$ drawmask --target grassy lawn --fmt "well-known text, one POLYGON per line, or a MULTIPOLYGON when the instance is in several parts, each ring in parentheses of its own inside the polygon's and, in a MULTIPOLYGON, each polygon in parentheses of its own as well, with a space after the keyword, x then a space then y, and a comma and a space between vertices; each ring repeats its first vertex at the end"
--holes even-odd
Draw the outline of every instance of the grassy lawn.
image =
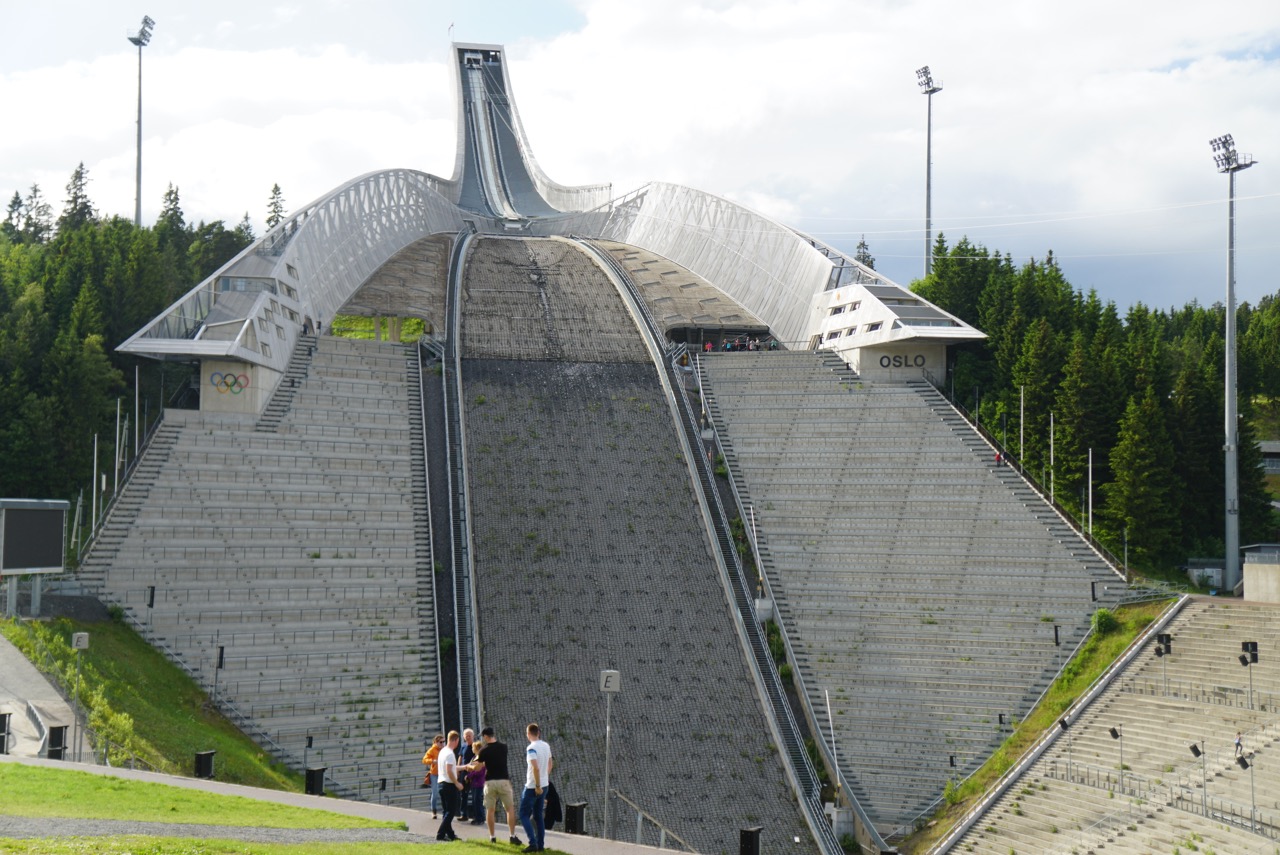
POLYGON ((905 840, 900 850, 905 853, 923 852, 943 837, 967 812, 976 802, 1029 749, 1129 646, 1137 635, 1157 618, 1172 604, 1170 600, 1120 608, 1114 613, 1120 624, 1117 629, 1105 635, 1092 634, 1078 655, 1070 661, 1039 703, 978 771, 952 791, 949 800, 933 815, 936 824, 905 840))
POLYGON ((215 794, 157 783, 142 782, 78 771, 29 766, 3 762, 0 766, 0 793, 4 794, 0 812, 8 816, 103 819, 124 819, 154 822, 205 824, 241 827, 294 828, 404 828, 404 824, 379 821, 235 796, 215 794))
POLYGON ((70 649, 70 634, 81 631, 90 633, 90 647, 82 653, 80 699, 93 710, 90 727, 101 736, 106 735, 113 743, 127 745, 130 752, 162 772, 192 776, 196 751, 215 750, 215 776, 221 781, 302 793, 303 778, 275 761, 209 704, 207 696, 190 678, 123 623, 113 621, 89 622, 60 619, 23 627, 10 620, 0 621, 0 631, 44 671, 43 657, 33 653, 29 629, 38 634, 45 648, 53 653, 69 697, 73 694, 76 670, 75 655, 70 649))
MULTIPOLYGON (((112 838, 91 837, 24 839, 0 839, 0 855, 15 853, 47 855, 303 855, 405 855, 424 852, 422 844, 406 843, 333 843, 273 844, 228 840, 129 836, 112 838)), ((504 843, 458 842, 432 845, 428 851, 434 855, 477 855, 518 852, 520 848, 504 843)), ((547 848, 548 855, 565 855, 559 850, 547 848)))
MULTIPOLYGON (((337 315, 325 330, 326 334, 337 335, 348 338, 375 340, 374 318, 349 315, 337 315)), ((413 341, 423 334, 425 325, 421 318, 404 318, 402 322, 401 341, 413 341)), ((388 330, 384 319, 382 334, 382 341, 388 341, 388 330)))

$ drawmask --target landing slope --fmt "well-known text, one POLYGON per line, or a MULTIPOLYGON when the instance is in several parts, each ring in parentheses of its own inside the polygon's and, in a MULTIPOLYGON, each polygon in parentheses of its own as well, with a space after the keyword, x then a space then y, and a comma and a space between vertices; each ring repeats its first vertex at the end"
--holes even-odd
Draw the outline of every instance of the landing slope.
MULTIPOLYGON (((483 241, 468 264, 463 325, 465 400, 486 721, 514 748, 512 772, 522 783, 523 728, 528 721, 540 721, 556 755, 556 784, 566 801, 589 801, 588 830, 598 834, 602 817, 605 701, 597 690, 598 671, 613 667, 622 673, 623 691, 614 699, 611 785, 701 852, 733 850, 740 827, 762 825, 768 847, 813 852, 808 831, 789 791, 737 640, 726 598, 710 555, 677 436, 654 369, 616 292, 585 255, 559 241, 483 241)), ((615 833, 633 840, 636 815, 614 801, 615 833)))

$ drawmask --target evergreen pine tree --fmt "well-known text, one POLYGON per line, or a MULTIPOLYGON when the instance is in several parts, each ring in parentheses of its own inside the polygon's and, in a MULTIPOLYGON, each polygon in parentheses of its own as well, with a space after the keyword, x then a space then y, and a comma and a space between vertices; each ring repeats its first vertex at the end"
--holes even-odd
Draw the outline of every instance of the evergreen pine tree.
POLYGON ((21 237, 21 227, 24 219, 23 208, 23 200, 20 193, 15 191, 7 207, 5 220, 0 226, 0 233, 13 242, 19 241, 21 237))
POLYGON ((181 207, 179 189, 170 182, 163 197, 162 209, 154 227, 157 237, 159 247, 162 251, 171 246, 177 254, 185 254, 191 241, 191 234, 185 222, 185 217, 181 207))
POLYGON ((22 237, 25 242, 34 243, 45 243, 51 235, 53 227, 51 206, 46 202, 37 183, 33 184, 23 204, 23 222, 21 228, 22 237))
POLYGON ((74 171, 66 188, 68 194, 63 211, 57 222, 57 228, 60 233, 72 231, 95 220, 95 213, 87 193, 88 175, 83 162, 80 162, 74 171))
POLYGON ((1117 442, 1109 457, 1114 479, 1100 488, 1104 499, 1102 516, 1113 542, 1119 542, 1126 528, 1131 559, 1139 565, 1150 567, 1173 556, 1180 537, 1180 527, 1178 494, 1182 486, 1174 473, 1174 450, 1165 426, 1165 417, 1154 389, 1149 385, 1141 394, 1130 398, 1121 422, 1117 442))
POLYGON ((268 229, 273 228, 284 220, 285 214, 284 200, 280 186, 277 182, 272 188, 269 200, 266 223, 268 229))
POLYGON ((243 242, 246 246, 253 243, 256 238, 248 212, 246 211, 242 219, 234 230, 237 239, 243 242))
POLYGON ((855 253, 855 260, 873 270, 875 269, 875 258, 870 254, 868 245, 867 245, 864 234, 857 245, 855 253))

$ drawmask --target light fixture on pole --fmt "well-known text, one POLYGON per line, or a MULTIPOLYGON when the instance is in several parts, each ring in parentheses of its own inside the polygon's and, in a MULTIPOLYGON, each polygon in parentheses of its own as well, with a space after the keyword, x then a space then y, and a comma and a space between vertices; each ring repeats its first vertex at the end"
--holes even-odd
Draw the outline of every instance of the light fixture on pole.
POLYGON ((1065 716, 1059 720, 1058 724, 1061 730, 1066 733, 1068 744, 1068 755, 1067 778, 1068 782, 1072 780, 1072 738, 1070 730, 1070 724, 1065 716))
POLYGON ((925 65, 916 71, 918 81, 922 94, 927 95, 928 103, 926 167, 926 218, 925 241, 925 276, 930 275, 932 268, 931 200, 931 171, 932 164, 931 153, 932 105, 932 95, 943 90, 942 84, 933 80, 929 66, 925 65))
POLYGON ((144 15, 140 28, 136 34, 128 36, 128 40, 138 48, 138 88, 137 111, 137 145, 136 178, 135 213, 135 227, 141 227, 141 179, 142 111, 142 48, 149 43, 152 29, 155 25, 154 19, 144 15))
POLYGON ((1168 693, 1167 666, 1167 658, 1171 653, 1171 634, 1163 633, 1157 635, 1157 644, 1155 648, 1155 655, 1163 661, 1163 672, 1164 692, 1167 697, 1168 693))
POLYGON ((1253 710, 1253 687, 1252 670, 1251 665, 1259 661, 1257 641, 1242 641, 1241 646, 1242 652, 1238 658, 1240 664, 1248 670, 1249 674, 1249 689, 1248 700, 1249 708, 1253 710))
POLYGON ((1119 766, 1120 774, 1120 788, 1123 795, 1124 791, 1124 775, 1125 767, 1123 757, 1123 735, 1122 724, 1109 728, 1109 732, 1112 738, 1119 741, 1119 750, 1120 762, 1119 766))
POLYGON ((1241 769, 1250 771, 1251 789, 1251 830, 1257 832, 1256 815, 1256 793, 1254 779, 1253 765, 1244 756, 1236 756, 1236 763, 1241 769))
POLYGON ((1233 137, 1228 134, 1210 141, 1218 171, 1227 174, 1229 179, 1228 212, 1228 247, 1225 319, 1225 440, 1224 444, 1225 470, 1225 581, 1228 588, 1232 588, 1240 581, 1239 524, 1237 389, 1237 358, 1234 250, 1234 188, 1236 172, 1249 168, 1255 162, 1251 155, 1236 153, 1233 137))
POLYGON ((1189 748, 1193 756, 1202 760, 1202 809, 1206 817, 1208 816, 1207 805, 1207 749, 1203 741, 1199 743, 1193 743, 1189 748))

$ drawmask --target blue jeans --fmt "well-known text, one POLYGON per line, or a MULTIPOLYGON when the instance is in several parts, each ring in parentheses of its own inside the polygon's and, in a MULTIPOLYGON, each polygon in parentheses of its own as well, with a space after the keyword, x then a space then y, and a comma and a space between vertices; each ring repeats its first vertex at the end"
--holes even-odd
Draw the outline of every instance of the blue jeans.
POLYGON ((529 841, 529 845, 538 850, 543 849, 545 832, 544 817, 546 791, 544 787, 542 794, 537 794, 533 788, 525 788, 522 794, 519 810, 520 820, 529 841))
POLYGON ((455 784, 447 781, 442 781, 438 787, 442 804, 442 814, 441 821, 437 834, 437 840, 451 839, 456 836, 452 826, 453 819, 458 815, 460 804, 459 792, 455 784))
POLYGON ((436 813, 440 807, 439 778, 437 774, 432 774, 430 777, 430 807, 433 813, 436 813))

